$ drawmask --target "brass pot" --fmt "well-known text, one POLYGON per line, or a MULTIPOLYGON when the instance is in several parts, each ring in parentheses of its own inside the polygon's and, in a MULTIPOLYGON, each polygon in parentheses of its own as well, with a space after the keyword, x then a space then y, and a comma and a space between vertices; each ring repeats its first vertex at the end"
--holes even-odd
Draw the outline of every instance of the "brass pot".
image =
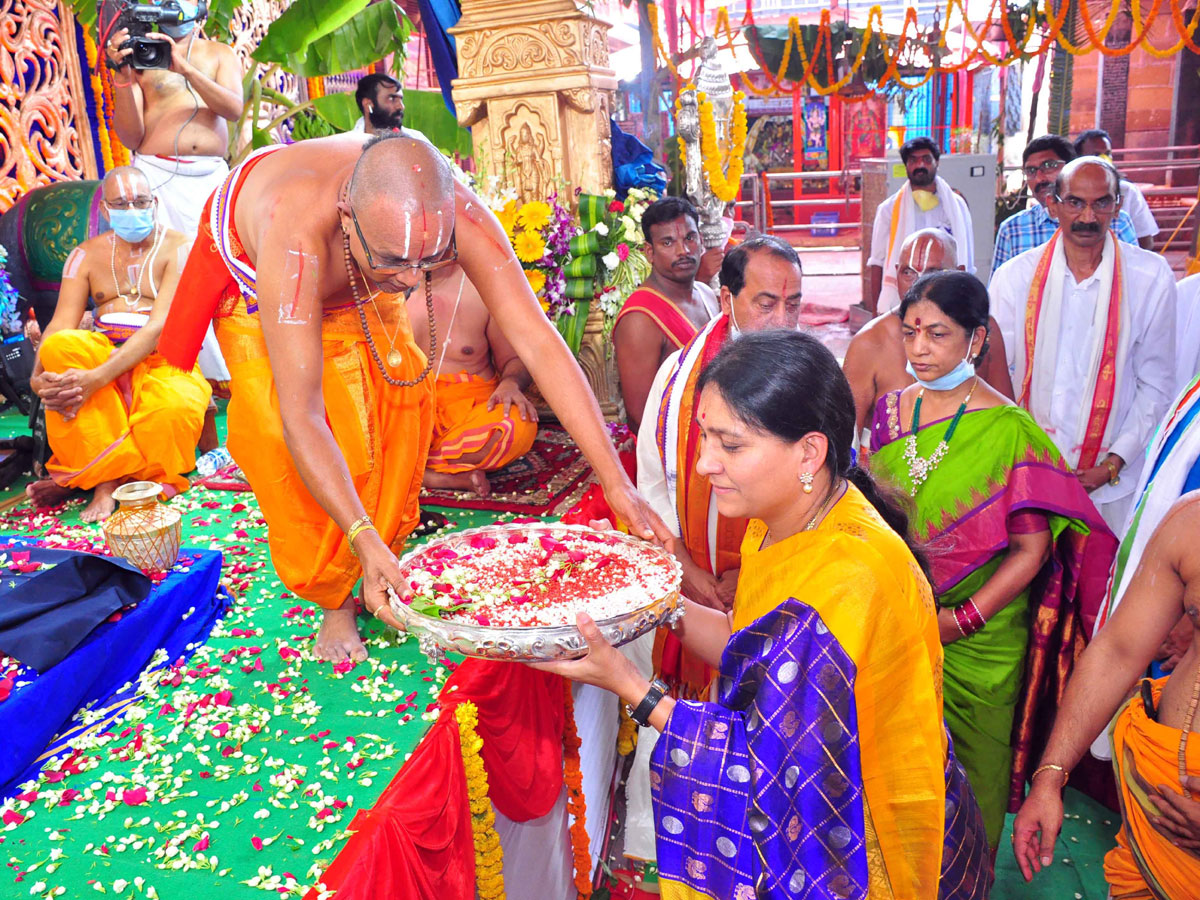
POLYGON ((181 544, 181 512, 166 504, 159 503, 163 488, 156 482, 138 481, 122 485, 114 491, 113 498, 118 501, 119 507, 102 525, 108 547, 112 554, 124 559, 148 574, 167 572, 173 567, 178 557, 181 544))

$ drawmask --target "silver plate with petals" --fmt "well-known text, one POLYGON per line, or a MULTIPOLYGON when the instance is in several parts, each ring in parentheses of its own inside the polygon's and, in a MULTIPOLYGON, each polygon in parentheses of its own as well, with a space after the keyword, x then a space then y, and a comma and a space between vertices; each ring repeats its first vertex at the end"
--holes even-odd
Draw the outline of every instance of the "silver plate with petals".
MULTIPOLYGON (((414 612, 389 588, 391 608, 407 631, 417 636, 421 650, 432 662, 448 652, 479 658, 516 661, 553 661, 579 658, 587 653, 587 643, 575 625, 514 627, 489 626, 437 618, 414 612)), ((684 610, 679 590, 682 570, 678 561, 661 547, 616 531, 597 532, 584 526, 552 523, 508 523, 469 529, 432 540, 404 555, 399 562, 402 579, 407 583, 412 572, 427 563, 432 550, 446 548, 461 552, 476 552, 469 542, 476 536, 494 537, 502 548, 512 534, 521 534, 532 540, 565 532, 601 534, 665 562, 672 568, 671 588, 662 596, 648 599, 645 606, 596 622, 605 639, 614 646, 625 644, 662 625, 673 625, 682 617, 684 610)))

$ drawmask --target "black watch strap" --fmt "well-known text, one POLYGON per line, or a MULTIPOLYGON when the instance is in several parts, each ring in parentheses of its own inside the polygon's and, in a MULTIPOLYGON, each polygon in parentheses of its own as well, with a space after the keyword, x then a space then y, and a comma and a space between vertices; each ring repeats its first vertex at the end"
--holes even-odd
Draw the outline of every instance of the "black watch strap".
POLYGON ((640 727, 648 726, 650 716, 662 698, 668 691, 667 685, 658 678, 651 681, 648 691, 636 708, 631 710, 630 717, 640 727))

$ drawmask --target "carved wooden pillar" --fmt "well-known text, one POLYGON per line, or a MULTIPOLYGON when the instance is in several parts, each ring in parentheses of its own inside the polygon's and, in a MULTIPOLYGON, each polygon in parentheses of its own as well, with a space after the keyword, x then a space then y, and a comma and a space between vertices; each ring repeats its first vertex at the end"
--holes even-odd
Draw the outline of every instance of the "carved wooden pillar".
MULTIPOLYGON (((594 194, 611 187, 612 163, 609 118, 617 79, 609 65, 608 26, 570 0, 461 0, 462 18, 451 30, 457 43, 460 76, 451 85, 460 125, 471 128, 477 169, 483 177, 498 175, 525 200, 545 198, 556 187, 573 201, 575 187, 594 194)), ((603 335, 603 319, 598 309, 591 309, 579 358, 606 416, 615 418, 621 405, 611 347, 603 335)))

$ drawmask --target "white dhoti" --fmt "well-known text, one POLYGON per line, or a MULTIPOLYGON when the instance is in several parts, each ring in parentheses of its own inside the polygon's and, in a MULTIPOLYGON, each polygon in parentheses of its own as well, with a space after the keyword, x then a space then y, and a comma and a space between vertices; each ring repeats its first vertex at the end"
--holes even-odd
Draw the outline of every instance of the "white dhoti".
MULTIPOLYGON (((151 191, 158 201, 159 222, 192 238, 196 236, 203 208, 209 197, 224 180, 230 170, 222 157, 201 156, 167 157, 152 155, 133 154, 132 164, 145 174, 150 183, 151 191)), ((210 324, 197 361, 203 376, 211 381, 228 382, 230 376, 212 328, 210 324)))

